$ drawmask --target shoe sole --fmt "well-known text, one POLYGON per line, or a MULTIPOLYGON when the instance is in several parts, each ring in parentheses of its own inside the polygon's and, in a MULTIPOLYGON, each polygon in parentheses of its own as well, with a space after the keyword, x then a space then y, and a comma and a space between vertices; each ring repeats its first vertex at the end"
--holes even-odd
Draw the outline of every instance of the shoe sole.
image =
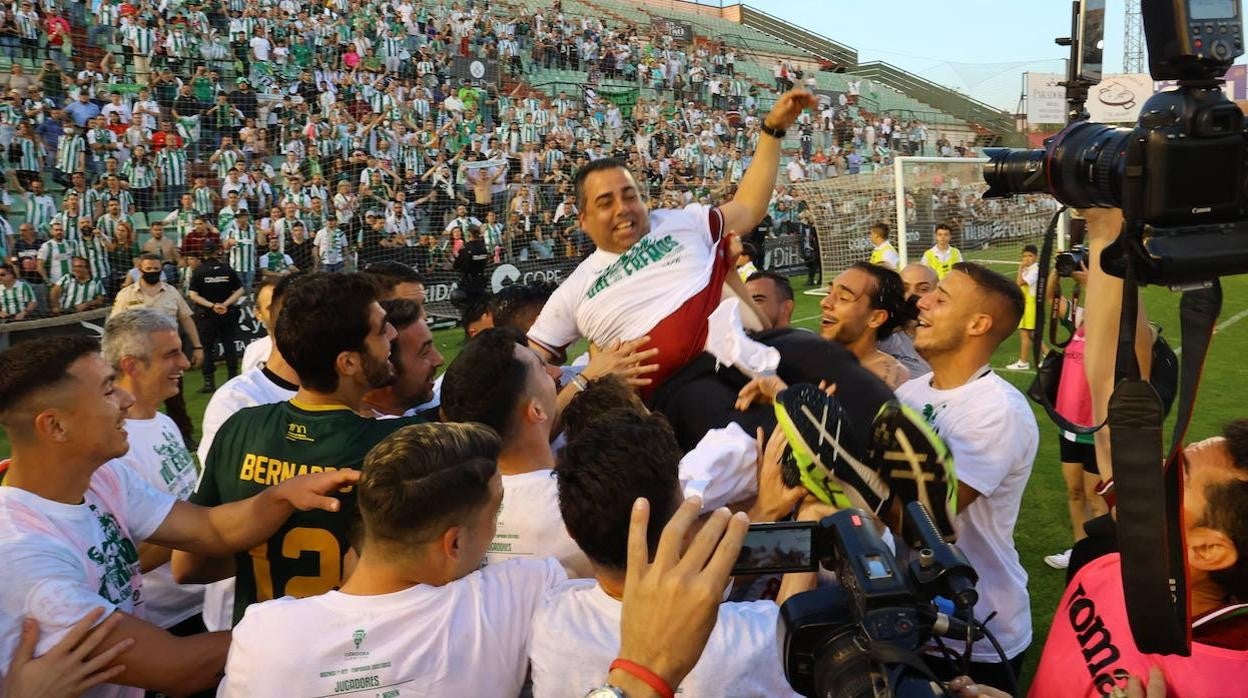
POLYGON ((951 540, 955 537, 953 521, 957 513, 957 479, 952 456, 941 439, 916 412, 894 400, 885 404, 877 415, 872 428, 871 459, 890 484, 893 495, 904 502, 918 501, 926 507, 943 536, 951 540))
POLYGON ((1054 569, 1060 570, 1069 568, 1069 560, 1065 564, 1061 564, 1053 560, 1051 556, 1045 556, 1044 560, 1045 564, 1054 569))
POLYGON ((776 402, 777 418, 789 442, 803 482, 809 490, 826 503, 843 508, 854 506, 877 514, 890 493, 889 488, 876 471, 845 450, 839 441, 846 424, 844 417, 835 419, 835 434, 828 432, 825 424, 829 417, 828 411, 831 401, 824 401, 822 414, 817 415, 807 404, 800 404, 799 414, 806 419, 820 437, 819 448, 813 447, 803 434, 781 399, 776 402), (823 445, 831 446, 835 463, 829 468, 821 455, 823 445), (821 496, 821 489, 826 496, 821 496))

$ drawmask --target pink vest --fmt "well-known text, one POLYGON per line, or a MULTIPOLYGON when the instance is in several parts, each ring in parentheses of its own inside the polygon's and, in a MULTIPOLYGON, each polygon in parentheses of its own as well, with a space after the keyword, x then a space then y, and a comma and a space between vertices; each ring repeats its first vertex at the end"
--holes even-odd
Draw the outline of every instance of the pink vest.
POLYGON ((1033 698, 1067 698, 1108 696, 1118 687, 1125 688, 1128 674, 1146 679, 1150 665, 1158 665, 1164 673, 1168 698, 1228 698, 1248 695, 1248 652, 1193 643, 1190 657, 1143 654, 1135 648, 1126 615, 1121 579, 1119 554, 1104 555, 1085 566, 1068 586, 1056 612, 1029 695, 1033 698))
POLYGON ((1094 423, 1090 390, 1084 370, 1084 351, 1085 345, 1084 328, 1081 324, 1065 348, 1055 405, 1056 411, 1068 420, 1079 425, 1090 426, 1094 423))

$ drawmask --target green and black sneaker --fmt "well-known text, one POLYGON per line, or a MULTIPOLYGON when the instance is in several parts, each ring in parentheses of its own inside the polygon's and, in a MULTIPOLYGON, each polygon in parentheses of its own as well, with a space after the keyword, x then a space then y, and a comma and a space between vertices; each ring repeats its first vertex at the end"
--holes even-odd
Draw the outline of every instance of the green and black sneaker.
POLYGON ((864 449, 854 440, 850 420, 836 398, 810 384, 797 384, 779 393, 775 402, 777 418, 790 447, 781 465, 786 484, 798 479, 811 493, 826 503, 841 508, 862 508, 877 514, 890 493, 887 483, 863 459, 864 449))
POLYGON ((893 399, 882 406, 873 423, 868 458, 888 484, 892 495, 903 504, 918 500, 927 508, 939 530, 946 539, 952 540, 956 537, 953 522, 956 516, 958 483, 952 455, 943 441, 930 427, 920 414, 893 399))

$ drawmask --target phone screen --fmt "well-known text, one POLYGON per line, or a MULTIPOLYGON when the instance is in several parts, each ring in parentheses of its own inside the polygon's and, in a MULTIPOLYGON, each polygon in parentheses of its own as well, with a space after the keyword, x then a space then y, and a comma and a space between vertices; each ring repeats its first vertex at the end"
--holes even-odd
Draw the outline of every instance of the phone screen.
POLYGON ((776 523, 751 524, 733 571, 733 575, 746 575, 768 573, 806 572, 816 570, 819 564, 813 553, 813 532, 816 525, 813 521, 776 523))

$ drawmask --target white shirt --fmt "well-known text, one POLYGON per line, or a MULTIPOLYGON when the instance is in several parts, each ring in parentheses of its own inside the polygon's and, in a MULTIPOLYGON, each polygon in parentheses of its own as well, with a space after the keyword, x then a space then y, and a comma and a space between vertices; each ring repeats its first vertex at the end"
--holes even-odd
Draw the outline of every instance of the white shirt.
MULTIPOLYGON (((1014 528, 1038 446, 1038 429, 1035 418, 1023 394, 994 372, 951 390, 936 390, 930 386, 931 373, 908 381, 897 389, 896 395, 903 403, 920 412, 948 446, 954 458, 958 480, 981 494, 954 519, 958 545, 979 574, 979 601, 975 608, 975 617, 983 619, 993 612, 999 614, 989 626, 1008 657, 1014 657, 1031 643, 1032 635, 1027 576, 1014 545, 1014 528)), ((997 663, 1001 660, 987 641, 980 641, 973 646, 972 661, 997 663)))
MULTIPOLYGON (((82 504, 72 505, 51 501, 16 487, 0 487, 0 560, 4 561, 4 584, 0 586, 0 657, 12 657, 23 618, 29 616, 39 622, 39 638, 35 653, 40 656, 65 637, 71 626, 96 607, 106 609, 101 621, 115 610, 141 615, 145 599, 136 545, 154 533, 174 505, 175 497, 157 490, 119 462, 109 461, 93 473, 82 504)), ((142 698, 143 689, 106 684, 85 693, 90 698, 142 698)), ((4 693, 3 674, 9 669, 7 660, 0 665, 0 694, 4 693)))
POLYGON ((559 561, 570 578, 592 577, 592 568, 587 558, 567 532, 558 504, 557 484, 552 469, 543 469, 527 473, 502 476, 504 496, 498 519, 496 535, 486 554, 486 564, 493 565, 512 559, 536 559, 552 557, 559 561))
MULTIPOLYGON (((131 450, 126 455, 118 459, 155 488, 186 501, 195 490, 198 480, 198 471, 190 453, 187 449, 177 426, 169 416, 158 412, 154 418, 145 420, 127 419, 125 425, 131 450)), ((173 581, 170 563, 166 563, 143 575, 145 603, 144 618, 158 627, 169 628, 199 613, 202 609, 204 590, 203 585, 179 585, 173 581)))
POLYGON ((696 495, 703 499, 702 512, 709 513, 720 507, 739 502, 757 495, 757 440, 734 422, 723 428, 709 430, 692 450, 685 454, 679 465, 679 481, 686 498, 696 495))
MULTIPOLYGON (((517 696, 525 680, 532 616, 545 593, 565 578, 562 569, 555 560, 545 559, 489 566, 443 586, 418 585, 402 591, 376 596, 354 596, 335 591, 302 599, 287 597, 250 606, 233 633, 224 680, 218 691, 219 698, 262 696, 382 695, 384 689, 403 696, 517 696)), ((606 664, 598 669, 597 679, 585 687, 600 686, 606 664)))
POLYGON ((682 209, 663 209, 652 212, 650 232, 621 255, 597 250, 584 260, 556 290, 529 331, 530 338, 552 349, 564 348, 584 336, 602 347, 616 339, 629 340, 643 336, 668 315, 706 287, 713 269, 721 219, 718 211, 706 205, 692 204, 682 209))
POLYGON ((244 351, 241 363, 241 372, 247 372, 252 370, 261 368, 265 365, 273 347, 273 341, 271 335, 265 335, 253 341, 247 345, 244 351))
POLYGON ((261 61, 269 61, 271 44, 268 39, 261 37, 254 37, 250 40, 249 45, 252 50, 255 59, 261 61))
MULTIPOLYGON (((201 463, 205 462, 216 433, 228 418, 243 408, 286 401, 294 396, 295 392, 272 381, 263 369, 246 370, 229 380, 213 393, 205 410, 202 425, 202 437, 197 453, 201 463)), ((205 625, 209 631, 227 630, 231 627, 233 619, 234 577, 207 585, 205 593, 203 615, 205 625)))
MULTIPOLYGON (((549 592, 534 617, 529 658, 531 662, 534 698, 581 698, 589 688, 601 685, 605 669, 618 654, 621 603, 607 595, 594 580, 569 580, 549 592)), ((779 607, 769 600, 743 603, 721 603, 717 621, 701 657, 679 687, 679 694, 693 698, 716 697, 795 696, 783 673, 778 619, 779 607)))

